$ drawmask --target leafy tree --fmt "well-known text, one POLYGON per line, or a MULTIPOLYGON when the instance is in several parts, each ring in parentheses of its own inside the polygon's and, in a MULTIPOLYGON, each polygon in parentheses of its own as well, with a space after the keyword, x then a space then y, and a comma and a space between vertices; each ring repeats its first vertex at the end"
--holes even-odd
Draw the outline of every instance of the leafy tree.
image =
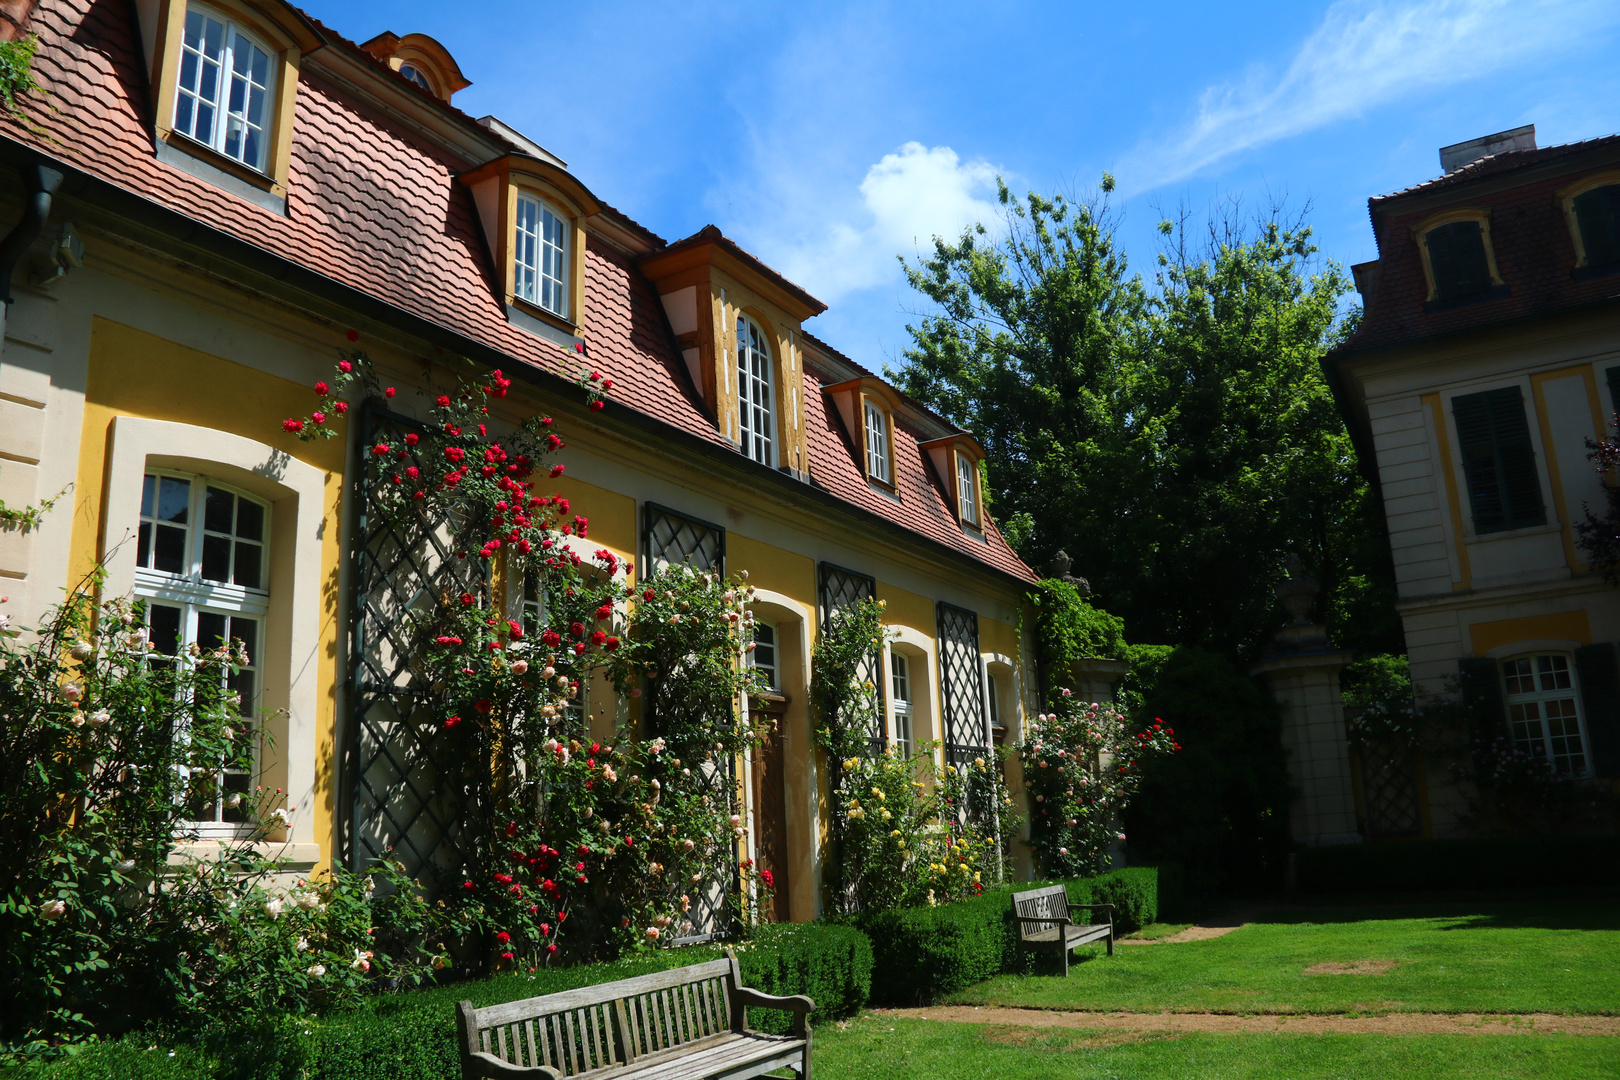
POLYGON ((1357 467, 1348 438, 1317 363, 1345 329, 1337 308, 1348 285, 1338 266, 1316 263, 1308 227, 1273 213, 1250 226, 1229 212, 1195 245, 1187 218, 1161 224, 1164 242, 1152 288, 1127 270, 1104 199, 1083 203, 1031 194, 1019 201, 1002 185, 1006 238, 995 242, 981 223, 953 243, 937 238, 933 255, 907 268, 911 284, 937 306, 915 326, 905 368, 892 375, 907 392, 975 432, 987 450, 987 481, 1008 537, 1027 560, 1040 564, 1065 547, 1134 640, 1199 644, 1240 653, 1258 650, 1278 623, 1272 594, 1289 550, 1299 552, 1324 585, 1324 613, 1345 645, 1399 647, 1381 513, 1357 467))

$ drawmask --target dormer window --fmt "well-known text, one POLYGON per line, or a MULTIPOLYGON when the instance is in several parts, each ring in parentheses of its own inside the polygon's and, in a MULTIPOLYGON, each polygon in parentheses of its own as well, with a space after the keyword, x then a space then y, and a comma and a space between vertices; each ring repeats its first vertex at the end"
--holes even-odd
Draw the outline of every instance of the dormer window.
POLYGON ((515 293, 518 297, 562 318, 569 318, 568 255, 570 227, 563 216, 549 205, 529 194, 519 194, 517 202, 516 229, 514 253, 515 293))
POLYGON ((1559 193, 1571 231, 1576 254, 1576 277, 1603 276, 1620 270, 1620 174, 1612 171, 1588 177, 1559 193))
POLYGON ((262 172, 265 166, 274 77, 270 49, 222 15, 198 4, 187 7, 175 99, 174 130, 233 160, 262 172))
POLYGON ((867 470, 869 478, 884 484, 892 484, 891 443, 887 415, 873 400, 867 399, 864 403, 865 435, 867 470))
POLYGON ((399 74, 403 77, 419 86, 430 93, 435 93, 432 83, 419 67, 410 63, 404 63, 399 69, 399 74))
POLYGON ((1506 294, 1506 288, 1497 270, 1491 241, 1489 214, 1479 210, 1457 210, 1444 213, 1428 219, 1414 229, 1429 288, 1426 302, 1430 311, 1506 294))
POLYGON ((977 484, 977 472, 973 460, 958 451, 956 455, 957 485, 957 494, 960 518, 966 524, 976 527, 980 525, 979 498, 977 484))
POLYGON ((767 338, 757 323, 745 316, 740 316, 736 324, 738 397, 740 447, 745 455, 762 464, 774 467, 774 437, 775 425, 773 361, 767 338))

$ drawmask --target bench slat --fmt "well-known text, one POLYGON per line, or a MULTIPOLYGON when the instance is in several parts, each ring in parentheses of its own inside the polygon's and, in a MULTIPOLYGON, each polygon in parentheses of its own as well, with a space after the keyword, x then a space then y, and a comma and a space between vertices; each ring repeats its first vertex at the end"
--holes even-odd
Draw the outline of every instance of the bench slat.
POLYGON ((718 960, 683 969, 676 969, 513 1002, 498 1004, 475 1010, 474 1017, 477 1028, 484 1029, 546 1013, 562 1012, 585 1004, 607 1001, 724 974, 730 970, 728 960, 718 960))

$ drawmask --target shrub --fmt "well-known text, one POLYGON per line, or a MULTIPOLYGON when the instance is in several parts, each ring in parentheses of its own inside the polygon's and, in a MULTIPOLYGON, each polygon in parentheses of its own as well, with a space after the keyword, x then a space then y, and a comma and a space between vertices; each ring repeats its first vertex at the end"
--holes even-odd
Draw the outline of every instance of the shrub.
MULTIPOLYGON (((929 1002, 1001 972, 1019 970, 1021 963, 1011 901, 1013 893, 1052 883, 1034 882, 1005 886, 965 900, 936 906, 894 910, 860 916, 856 924, 871 938, 874 961, 871 995, 874 1004, 911 1005, 929 1002)), ((1158 919, 1159 869, 1152 867, 1134 867, 1064 882, 1073 903, 1113 903, 1116 907, 1116 934, 1130 932, 1158 919)))
POLYGON ((1028 596, 1035 615, 1037 658, 1042 678, 1046 686, 1062 685, 1072 679, 1072 662, 1084 658, 1125 658, 1128 648, 1124 640, 1123 619, 1095 607, 1079 593, 1075 586, 1063 580, 1049 578, 1041 581, 1028 596))
POLYGON ((1296 855, 1298 886, 1302 891, 1324 893, 1474 890, 1620 887, 1620 836, 1555 836, 1409 841, 1307 848, 1296 855))
POLYGON ((1149 723, 1158 718, 1174 729, 1183 751, 1144 763, 1143 783, 1125 815, 1131 860, 1138 863, 1180 862, 1186 871, 1188 891, 1200 895, 1223 892, 1270 891, 1281 886, 1288 841, 1288 817, 1291 794, 1280 736, 1280 712, 1271 696, 1224 655, 1184 645, 1164 657, 1154 679, 1143 688, 1137 719, 1149 723))
MULTIPOLYGON (((361 1008, 319 1019, 287 1017, 255 1021, 250 1018, 210 1031, 199 1043, 178 1045, 145 1033, 109 1043, 91 1044, 35 1073, 42 1080, 417 1080, 456 1080, 460 1075, 454 1016, 456 1002, 467 999, 480 1007, 627 978, 719 958, 724 953, 717 945, 659 950, 611 962, 542 969, 369 999, 361 1008)), ((807 994, 816 1001, 815 1023, 854 1015, 866 1004, 873 957, 865 936, 852 927, 821 924, 761 926, 754 938, 737 948, 744 983, 772 994, 807 994)), ((759 1031, 787 1032, 791 1013, 751 1009, 749 1022, 759 1031)))

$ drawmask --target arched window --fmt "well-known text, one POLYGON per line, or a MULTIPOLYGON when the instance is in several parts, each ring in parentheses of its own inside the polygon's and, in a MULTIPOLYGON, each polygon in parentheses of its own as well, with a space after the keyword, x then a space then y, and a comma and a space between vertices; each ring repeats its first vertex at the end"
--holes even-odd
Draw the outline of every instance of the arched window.
POLYGON ((261 172, 265 164, 274 77, 271 62, 271 50, 220 13, 193 3, 186 11, 175 105, 174 129, 220 153, 261 172))
POLYGON ((1509 659, 1502 662, 1505 694, 1512 736, 1517 747, 1535 757, 1548 761, 1559 775, 1581 776, 1588 772, 1588 758, 1584 744, 1578 695, 1569 656, 1565 654, 1543 654, 1509 659))
POLYGON ((517 201, 514 256, 515 294, 526 301, 563 318, 569 318, 568 273, 568 239, 570 228, 567 218, 548 204, 529 194, 520 194, 517 201))
POLYGON ((410 63, 405 63, 399 69, 399 74, 430 93, 435 93, 434 88, 424 72, 416 66, 410 63))
POLYGON ((136 595, 145 601, 147 627, 156 653, 170 657, 195 647, 207 651, 233 640, 243 641, 250 663, 224 678, 223 690, 238 696, 237 710, 242 719, 239 753, 219 761, 213 784, 205 785, 189 813, 203 836, 228 835, 248 819, 246 801, 252 788, 260 689, 259 666, 269 602, 267 560, 269 509, 265 503, 210 479, 176 472, 150 471, 144 476, 137 544, 136 595))
POLYGON ((913 740, 914 700, 909 659, 906 655, 898 651, 891 651, 891 698, 894 718, 893 729, 893 740, 901 755, 910 756, 913 740))
POLYGON ((1610 184, 1581 193, 1573 198, 1571 206, 1579 233, 1584 257, 1584 265, 1596 269, 1620 266, 1620 184, 1610 184))
POLYGON ((868 477, 886 484, 892 483, 890 441, 886 413, 868 398, 864 404, 864 420, 868 477))
POLYGON ((766 682, 766 689, 771 692, 779 692, 781 687, 777 649, 778 642, 776 628, 771 623, 755 620, 753 640, 755 647, 748 655, 750 664, 762 675, 766 682))
POLYGON ((756 322, 740 315, 737 322, 739 436, 742 451, 753 460, 774 468, 774 384, 772 355, 765 335, 756 322))

